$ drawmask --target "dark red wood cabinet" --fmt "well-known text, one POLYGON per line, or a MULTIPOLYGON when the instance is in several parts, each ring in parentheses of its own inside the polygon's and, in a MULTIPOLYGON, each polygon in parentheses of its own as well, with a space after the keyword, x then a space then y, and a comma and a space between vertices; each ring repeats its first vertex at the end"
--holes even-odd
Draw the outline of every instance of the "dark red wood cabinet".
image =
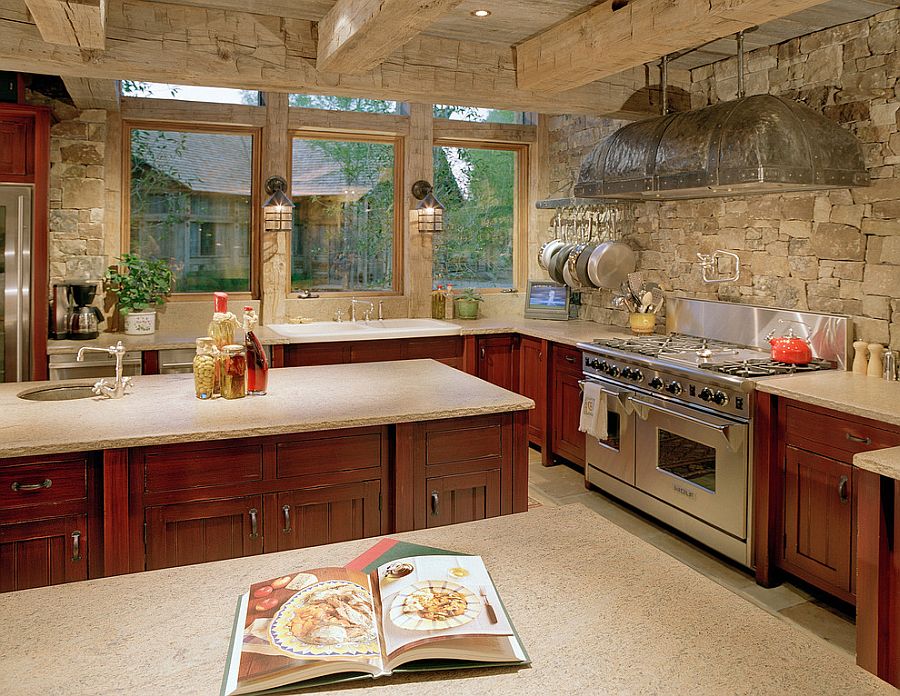
POLYGON ((551 457, 561 457, 581 467, 585 465, 585 435, 578 430, 581 406, 581 389, 579 383, 583 377, 581 365, 581 353, 577 349, 555 343, 552 348, 551 365, 551 381, 552 387, 550 405, 552 410, 551 457))
POLYGON ((462 368, 463 340, 462 336, 439 336, 422 338, 320 343, 290 344, 284 346, 284 366, 289 367, 385 361, 430 358, 437 360, 456 368, 462 368))
POLYGON ((544 340, 523 336, 520 340, 519 348, 520 380, 519 393, 535 401, 535 408, 528 412, 528 438, 530 443, 539 447, 544 455, 546 454, 548 425, 547 419, 548 381, 549 372, 547 367, 548 361, 549 343, 544 340))
POLYGON ((519 369, 517 348, 519 339, 517 335, 505 334, 501 335, 477 336, 475 344, 476 356, 476 366, 475 373, 479 378, 511 391, 519 391, 519 369))

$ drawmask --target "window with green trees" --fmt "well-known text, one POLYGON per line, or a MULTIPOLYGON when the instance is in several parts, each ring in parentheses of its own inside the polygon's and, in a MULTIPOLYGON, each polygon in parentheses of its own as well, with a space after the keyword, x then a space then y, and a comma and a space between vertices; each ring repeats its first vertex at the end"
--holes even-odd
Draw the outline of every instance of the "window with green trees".
POLYGON ((519 158, 523 156, 518 149, 471 145, 461 146, 442 145, 434 147, 434 178, 435 194, 444 206, 444 232, 434 238, 433 276, 435 284, 452 284, 456 286, 486 288, 511 288, 515 286, 514 249, 516 234, 516 205, 519 158))
POLYGON ((433 117, 474 122, 485 122, 523 124, 527 122, 527 112, 521 112, 506 110, 454 105, 433 104, 433 117))
POLYGON ((218 132, 132 128, 129 133, 131 160, 129 187, 129 231, 130 251, 146 258, 163 258, 168 260, 175 277, 174 291, 180 293, 221 291, 250 292, 252 209, 253 136, 218 132))
POLYGON ((291 286, 293 290, 307 289, 319 292, 363 291, 377 292, 394 290, 394 254, 397 225, 396 210, 395 157, 396 145, 393 139, 314 138, 305 136, 293 138, 292 155, 291 194, 295 206, 291 253, 291 286))
POLYGON ((396 101, 368 99, 364 98, 331 96, 325 95, 291 94, 289 98, 289 105, 296 107, 314 108, 327 110, 395 114, 400 112, 401 103, 396 101))
POLYGON ((168 99, 225 104, 242 104, 258 106, 260 102, 259 92, 255 91, 230 88, 209 87, 140 81, 124 80, 120 83, 122 96, 158 99, 168 99))

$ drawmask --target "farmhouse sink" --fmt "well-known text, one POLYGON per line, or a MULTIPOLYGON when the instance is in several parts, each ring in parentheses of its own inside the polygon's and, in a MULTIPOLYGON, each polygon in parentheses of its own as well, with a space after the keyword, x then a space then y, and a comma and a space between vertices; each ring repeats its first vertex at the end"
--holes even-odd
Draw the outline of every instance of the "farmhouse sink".
POLYGON ((296 342, 332 342, 352 340, 374 340, 436 336, 459 335, 462 327, 449 323, 432 319, 388 319, 382 320, 347 322, 316 322, 304 324, 267 324, 268 329, 283 337, 291 339, 296 342))

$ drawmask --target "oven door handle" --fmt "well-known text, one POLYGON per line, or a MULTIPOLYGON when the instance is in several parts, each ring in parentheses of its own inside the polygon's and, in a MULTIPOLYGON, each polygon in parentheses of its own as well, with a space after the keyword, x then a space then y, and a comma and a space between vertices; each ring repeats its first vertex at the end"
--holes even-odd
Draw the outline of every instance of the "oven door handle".
POLYGON ((582 393, 584 392, 584 385, 589 381, 592 383, 599 385, 600 391, 606 395, 615 399, 621 407, 624 415, 629 415, 633 409, 632 408, 630 402, 632 393, 625 391, 619 392, 608 389, 597 382, 591 380, 578 380, 579 388, 582 393))
POLYGON ((679 411, 669 410, 654 404, 636 399, 632 396, 629 401, 635 406, 634 410, 642 420, 646 421, 648 417, 646 411, 642 411, 641 407, 654 410, 669 416, 682 419, 718 431, 723 437, 732 451, 737 451, 743 443, 744 427, 733 429, 733 425, 743 425, 728 423, 714 423, 708 420, 679 411))

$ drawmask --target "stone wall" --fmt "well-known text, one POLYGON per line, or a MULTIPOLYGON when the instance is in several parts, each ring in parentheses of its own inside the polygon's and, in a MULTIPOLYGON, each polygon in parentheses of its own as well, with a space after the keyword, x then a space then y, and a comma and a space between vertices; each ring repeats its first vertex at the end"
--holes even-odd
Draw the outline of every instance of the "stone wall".
MULTIPOLYGON (((854 133, 863 143, 872 187, 817 193, 633 204, 635 219, 625 237, 639 251, 639 266, 648 278, 677 295, 848 314, 853 317, 858 337, 900 349, 900 68, 900 10, 889 10, 869 19, 843 25, 748 54, 747 94, 767 92, 802 101, 854 133), (741 280, 735 284, 709 285, 702 283, 695 253, 727 249, 741 256, 741 280)), ((621 125, 613 120, 559 115, 550 120, 550 190, 568 196, 582 158, 599 138, 621 125)), ((694 108, 736 97, 736 59, 730 59, 692 71, 691 97, 694 108)), ((584 314, 595 320, 625 325, 625 314, 609 309, 609 292, 586 292, 584 314)))

